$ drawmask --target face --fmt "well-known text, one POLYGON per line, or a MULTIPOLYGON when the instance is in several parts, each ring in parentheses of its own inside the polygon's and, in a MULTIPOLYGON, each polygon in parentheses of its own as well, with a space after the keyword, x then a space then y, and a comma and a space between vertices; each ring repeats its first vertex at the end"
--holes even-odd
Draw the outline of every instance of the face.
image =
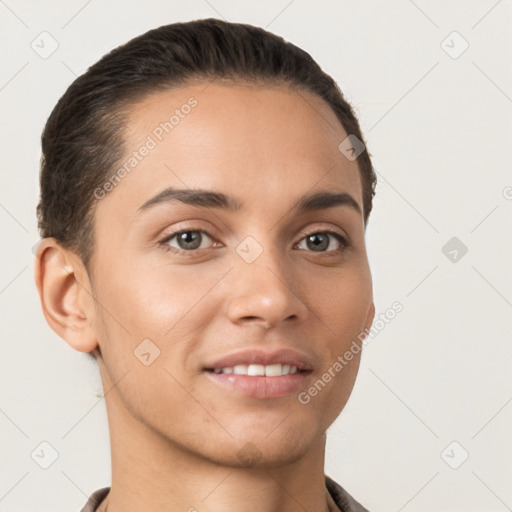
POLYGON ((94 327, 104 363, 100 364, 103 381, 113 384, 123 409, 134 419, 186 451, 226 465, 243 466, 247 461, 241 448, 250 446, 259 464, 285 463, 300 458, 319 440, 344 407, 353 388, 361 352, 353 350, 353 359, 336 372, 338 356, 342 356, 371 324, 374 314, 371 279, 365 246, 361 183, 357 162, 348 160, 337 147, 348 136, 327 104, 305 91, 212 83, 152 94, 130 110, 126 134, 126 161, 136 153, 130 172, 118 173, 121 179, 97 192, 98 201, 95 216, 95 250, 92 262, 92 277, 98 303, 94 327), (208 370, 224 357, 252 350, 247 358, 286 349, 310 370, 287 376, 266 377, 219 375, 208 370), (184 202, 162 192, 168 189, 201 189, 231 198, 231 209, 218 199, 197 205, 191 199, 184 202), (298 208, 300 199, 321 193, 340 194, 336 201, 311 203, 308 208, 298 208), (175 118, 162 128, 176 109, 175 118), (317 383, 317 393, 307 393, 317 383))

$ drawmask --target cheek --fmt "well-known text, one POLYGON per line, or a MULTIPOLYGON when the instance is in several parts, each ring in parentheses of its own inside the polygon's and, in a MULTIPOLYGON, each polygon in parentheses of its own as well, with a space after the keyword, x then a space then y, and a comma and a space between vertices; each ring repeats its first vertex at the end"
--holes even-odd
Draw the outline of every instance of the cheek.
MULTIPOLYGON (((179 267, 167 265, 152 266, 147 264, 121 273, 111 274, 109 279, 105 278, 98 293, 101 304, 100 318, 105 326, 102 342, 104 355, 110 370, 112 379, 116 381, 128 371, 132 371, 132 377, 142 371, 139 382, 143 382, 140 391, 144 388, 149 393, 161 393, 161 389, 169 390, 177 385, 165 370, 169 371, 181 382, 187 379, 191 371, 195 371, 193 354, 212 319, 218 312, 218 305, 214 299, 213 288, 225 272, 210 271, 198 272, 192 265, 179 267), (144 366, 141 359, 149 351, 150 366, 144 366), (121 279, 121 274, 131 277, 121 279)), ((179 386, 174 390, 179 397, 180 391, 179 386)))
POLYGON ((154 337, 161 338, 179 323, 186 322, 188 313, 194 309, 216 282, 215 276, 207 272, 198 273, 193 271, 191 266, 170 268, 162 265, 158 267, 146 265, 142 265, 125 273, 127 277, 112 276, 106 283, 102 295, 112 314, 131 333, 134 338, 154 337))
MULTIPOLYGON (((155 269, 147 265, 137 271, 112 273, 102 280, 102 286, 98 287, 98 300, 100 304, 98 314, 103 356, 112 385, 119 382, 116 388, 124 405, 136 419, 146 419, 153 422, 163 421, 157 416, 164 411, 175 410, 178 404, 183 403, 190 407, 190 397, 179 383, 183 382, 187 390, 192 393, 193 389, 190 383, 185 383, 182 372, 193 344, 184 342, 190 338, 190 320, 194 320, 194 329, 198 318, 188 314, 194 307, 211 286, 208 280, 201 285, 199 277, 186 276, 180 271, 171 272, 168 268, 155 269), (126 279, 121 278, 121 274, 130 276, 126 279)), ((172 415, 166 415, 166 421, 171 421, 172 415)))
POLYGON ((308 293, 312 309, 321 321, 315 324, 324 332, 324 353, 322 369, 318 373, 312 385, 307 391, 306 399, 311 400, 311 405, 318 408, 318 413, 324 412, 326 420, 333 421, 343 408, 351 393, 358 373, 362 349, 361 336, 365 328, 372 301, 371 280, 364 267, 356 270, 347 267, 325 281, 317 277, 315 287, 311 288, 308 293))
POLYGON ((364 272, 341 272, 337 275, 333 276, 323 282, 323 286, 316 286, 310 296, 316 313, 320 316, 330 336, 334 336, 338 343, 343 344, 351 341, 353 337, 357 337, 364 330, 372 301, 372 292, 371 281, 368 274, 364 272))

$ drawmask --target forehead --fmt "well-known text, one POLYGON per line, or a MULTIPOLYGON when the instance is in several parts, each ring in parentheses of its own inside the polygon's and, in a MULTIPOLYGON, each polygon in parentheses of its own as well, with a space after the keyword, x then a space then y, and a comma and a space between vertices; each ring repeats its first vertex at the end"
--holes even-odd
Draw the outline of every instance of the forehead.
POLYGON ((180 188, 210 188, 255 201, 265 197, 270 201, 286 195, 298 197, 316 186, 324 188, 335 187, 351 193, 361 205, 361 188, 357 162, 348 160, 337 148, 348 135, 330 107, 317 96, 301 89, 293 89, 283 86, 230 85, 207 82, 180 88, 153 93, 130 108, 125 129, 126 154, 125 165, 131 157, 133 166, 126 166, 128 174, 109 196, 109 200, 122 200, 127 210, 135 210, 154 193, 168 186, 180 188), (144 145, 150 148, 141 152, 144 145))

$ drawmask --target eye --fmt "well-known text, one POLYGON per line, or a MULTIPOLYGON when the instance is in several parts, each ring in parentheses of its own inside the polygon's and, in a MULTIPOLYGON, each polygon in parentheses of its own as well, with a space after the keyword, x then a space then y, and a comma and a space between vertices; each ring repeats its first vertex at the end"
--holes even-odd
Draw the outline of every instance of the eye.
POLYGON ((177 252, 191 252, 206 247, 201 247, 205 237, 211 240, 212 238, 205 230, 186 229, 169 235, 158 243, 166 250, 173 250, 177 252), (175 247, 169 244, 174 238, 179 247, 175 247))
MULTIPOLYGON (((164 250, 180 253, 191 253, 208 247, 202 246, 206 239, 214 240, 206 231, 199 229, 192 229, 188 228, 168 235, 163 239, 158 242, 164 250), (177 247, 170 243, 176 238, 177 247)), ((348 242, 343 236, 336 232, 332 231, 315 231, 305 235, 297 245, 301 250, 305 249, 300 247, 300 243, 305 242, 306 248, 313 252, 323 253, 330 252, 341 252, 349 246, 348 242), (338 246, 333 249, 326 250, 331 246, 332 238, 338 246)))
POLYGON ((318 231, 307 234, 301 241, 305 241, 307 248, 312 250, 312 252, 330 252, 335 251, 340 252, 347 248, 349 244, 345 238, 339 234, 335 232, 331 231, 318 231), (325 250, 330 246, 330 241, 329 237, 333 237, 336 241, 338 245, 338 247, 329 251, 325 250))

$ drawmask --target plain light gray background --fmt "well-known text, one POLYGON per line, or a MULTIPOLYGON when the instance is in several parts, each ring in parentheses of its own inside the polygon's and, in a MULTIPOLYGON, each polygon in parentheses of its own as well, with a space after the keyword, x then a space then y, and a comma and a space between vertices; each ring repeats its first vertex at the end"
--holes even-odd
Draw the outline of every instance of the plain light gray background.
POLYGON ((262 26, 305 49, 335 78, 356 108, 380 180, 367 234, 378 316, 398 300, 404 309, 366 345, 356 386, 346 408, 329 431, 325 471, 372 511, 512 511, 512 443, 510 433, 512 409, 510 322, 512 303, 511 239, 512 179, 510 172, 512 131, 511 0, 446 1, 288 1, 230 2, 226 0, 162 1, 90 1, 47 2, 0 0, 0 24, 3 53, 0 67, 1 141, 0 221, 2 232, 0 279, 1 334, 0 385, 0 508, 2 512, 79 510, 91 492, 110 483, 110 453, 105 407, 97 368, 82 354, 74 351, 50 329, 43 317, 33 279, 33 247, 38 240, 35 212, 38 196, 38 170, 41 132, 50 111, 72 81, 109 50, 150 29, 172 22, 212 17, 262 26), (46 470, 40 466, 52 461, 53 449, 59 456, 46 470), (53 39, 59 46, 50 56, 40 53, 52 49, 53 39))

